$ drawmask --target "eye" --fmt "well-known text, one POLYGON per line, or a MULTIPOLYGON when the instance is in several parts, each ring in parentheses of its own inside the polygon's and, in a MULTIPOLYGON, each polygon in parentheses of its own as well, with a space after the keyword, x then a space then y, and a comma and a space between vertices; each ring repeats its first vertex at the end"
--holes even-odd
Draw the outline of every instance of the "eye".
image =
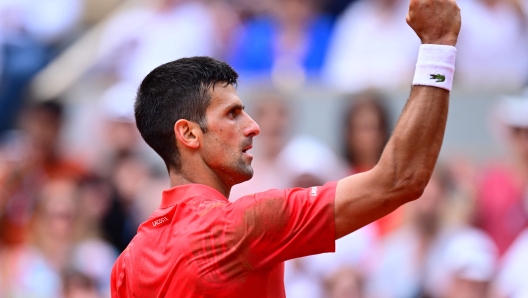
POLYGON ((234 119, 241 115, 242 111, 244 110, 244 106, 240 105, 233 105, 228 111, 226 115, 228 118, 233 119, 234 119))
POLYGON ((238 108, 234 108, 230 110, 229 109, 228 116, 231 118, 235 118, 238 114, 239 109, 238 108))

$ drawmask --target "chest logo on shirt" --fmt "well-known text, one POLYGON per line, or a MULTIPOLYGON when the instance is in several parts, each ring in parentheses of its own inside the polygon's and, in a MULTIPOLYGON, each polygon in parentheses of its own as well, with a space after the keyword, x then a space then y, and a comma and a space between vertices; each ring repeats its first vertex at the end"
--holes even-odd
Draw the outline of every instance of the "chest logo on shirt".
POLYGON ((161 218, 154 221, 152 221, 153 226, 155 226, 159 225, 168 221, 168 218, 164 217, 161 218))
POLYGON ((317 195, 317 187, 312 187, 311 190, 310 196, 314 196, 313 197, 317 195))

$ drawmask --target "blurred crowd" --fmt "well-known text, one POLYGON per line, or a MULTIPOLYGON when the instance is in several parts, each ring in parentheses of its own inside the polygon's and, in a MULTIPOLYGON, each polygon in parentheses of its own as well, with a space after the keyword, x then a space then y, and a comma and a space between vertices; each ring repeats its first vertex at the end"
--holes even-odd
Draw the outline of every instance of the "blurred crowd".
MULTIPOLYGON (((420 41, 404 22, 409 0, 158 0, 154 1, 96 0, 0 0, 0 298, 22 297, 109 298, 109 276, 113 263, 135 234, 137 228, 159 205, 162 190, 170 187, 165 168, 142 141, 135 126, 133 111, 134 92, 144 76, 158 65, 186 56, 208 55, 229 62, 240 75, 240 85, 261 84, 270 90, 255 93, 250 113, 259 124, 262 132, 255 140, 254 179, 234 187, 229 200, 272 188, 309 187, 371 169, 377 162, 397 119, 391 119, 386 94, 409 88, 420 41), (347 99, 339 114, 340 130, 328 132, 341 135, 339 151, 307 132, 294 132, 297 108, 287 99, 306 87, 315 85, 347 99), (92 60, 79 54, 75 60, 90 60, 80 79, 68 87, 73 89, 97 78, 97 84, 79 89, 98 96, 82 103, 83 96, 66 92, 45 99, 32 81, 87 36, 92 36, 92 60)), ((287 261, 285 276, 287 298, 434 297, 528 297, 528 94, 521 91, 528 86, 528 0, 457 0, 462 12, 463 25, 458 45, 455 91, 505 94, 493 111, 500 139, 508 153, 487 162, 473 163, 471 158, 453 157, 441 160, 422 198, 335 242, 337 252, 287 261)), ((62 65, 64 73, 79 66, 74 62, 62 65)))

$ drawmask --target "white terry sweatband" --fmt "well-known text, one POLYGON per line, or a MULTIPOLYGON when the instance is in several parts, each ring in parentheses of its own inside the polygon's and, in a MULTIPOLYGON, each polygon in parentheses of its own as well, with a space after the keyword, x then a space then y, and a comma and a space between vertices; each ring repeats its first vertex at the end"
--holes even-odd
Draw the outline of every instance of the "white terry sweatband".
POLYGON ((455 70, 456 48, 452 46, 432 44, 422 44, 420 47, 413 81, 413 85, 420 85, 431 86, 445 89, 450 91, 452 86, 454 70, 455 70))

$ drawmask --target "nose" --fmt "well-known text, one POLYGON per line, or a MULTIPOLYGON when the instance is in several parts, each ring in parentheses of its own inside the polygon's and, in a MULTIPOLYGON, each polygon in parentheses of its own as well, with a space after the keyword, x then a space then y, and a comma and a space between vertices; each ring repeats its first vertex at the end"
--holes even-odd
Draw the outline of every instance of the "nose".
POLYGON ((248 121, 248 125, 247 125, 245 130, 244 131, 244 135, 247 137, 254 137, 260 134, 260 128, 259 126, 250 116, 246 114, 248 121))

